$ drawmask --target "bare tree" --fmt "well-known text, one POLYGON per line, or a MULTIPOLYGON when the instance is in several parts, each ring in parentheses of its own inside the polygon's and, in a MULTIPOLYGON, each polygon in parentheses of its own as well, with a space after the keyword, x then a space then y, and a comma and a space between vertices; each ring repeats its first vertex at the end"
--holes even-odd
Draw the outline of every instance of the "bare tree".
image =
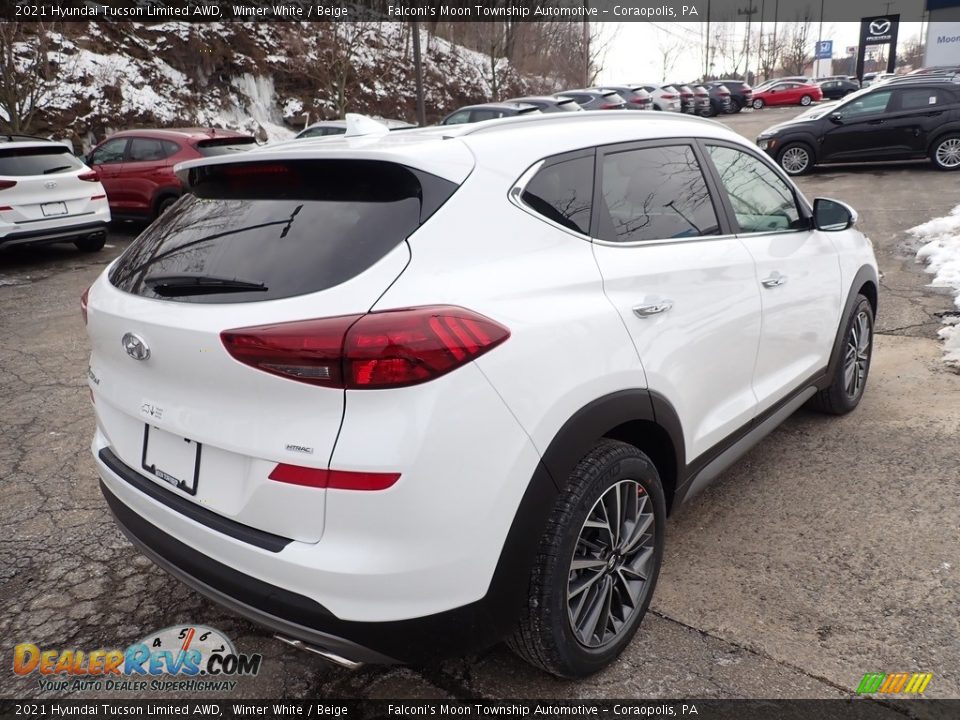
POLYGON ((812 60, 811 48, 813 39, 811 34, 812 26, 810 13, 807 9, 802 15, 798 14, 796 22, 791 23, 785 38, 785 46, 783 54, 784 68, 788 74, 802 75, 806 67, 812 60))
POLYGON ((5 127, 12 133, 24 133, 30 130, 38 114, 51 99, 54 74, 49 56, 53 46, 49 33, 51 25, 44 23, 0 22, 0 109, 7 119, 0 115, 0 127, 5 127))
POLYGON ((901 67, 918 68, 923 66, 923 48, 919 36, 913 36, 903 44, 897 55, 897 66, 901 67))
POLYGON ((771 78, 775 73, 776 69, 781 62, 785 48, 785 41, 782 33, 778 36, 771 32, 767 32, 760 36, 758 48, 760 70, 764 80, 771 78))
POLYGON ((668 35, 661 34, 657 47, 661 64, 661 81, 667 82, 685 45, 682 41, 668 35))
POLYGON ((328 32, 332 34, 331 43, 327 46, 333 58, 330 66, 331 76, 331 93, 339 117, 343 116, 346 111, 348 103, 348 87, 356 72, 355 65, 359 59, 360 50, 376 32, 376 22, 333 22, 328 24, 328 32))

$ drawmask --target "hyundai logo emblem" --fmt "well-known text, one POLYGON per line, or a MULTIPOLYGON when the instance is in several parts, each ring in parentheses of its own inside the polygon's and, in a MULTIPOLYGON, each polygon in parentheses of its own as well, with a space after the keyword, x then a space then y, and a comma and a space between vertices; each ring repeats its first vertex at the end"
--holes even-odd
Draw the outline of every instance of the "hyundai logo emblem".
POLYGON ((57 187, 57 182, 55 181, 46 181, 48 182, 44 183, 44 187, 48 189, 53 189, 57 187))
POLYGON ((869 28, 872 35, 882 35, 888 32, 891 27, 891 21, 886 19, 876 20, 871 22, 869 28))
POLYGON ((139 361, 146 361, 150 356, 150 350, 145 341, 139 336, 133 333, 127 332, 122 339, 122 345, 126 353, 132 358, 139 361))

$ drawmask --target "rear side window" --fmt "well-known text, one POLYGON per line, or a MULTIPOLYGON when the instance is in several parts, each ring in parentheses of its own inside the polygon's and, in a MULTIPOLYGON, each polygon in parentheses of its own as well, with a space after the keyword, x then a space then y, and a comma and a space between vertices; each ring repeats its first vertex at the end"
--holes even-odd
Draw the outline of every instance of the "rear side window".
POLYGON ((196 149, 203 156, 215 156, 242 152, 254 148, 257 144, 255 138, 251 137, 231 137, 213 138, 200 141, 196 143, 196 149))
POLYGON ((157 161, 165 159, 173 155, 179 150, 179 146, 171 141, 148 138, 133 138, 130 144, 129 157, 129 161, 134 162, 140 162, 157 161))
POLYGON ((950 100, 943 91, 933 88, 921 88, 919 89, 906 89, 898 91, 899 99, 899 109, 904 110, 914 110, 927 108, 940 105, 948 104, 950 100))
POLYGON ((23 176, 48 175, 72 171, 83 167, 82 162, 73 155, 65 146, 51 143, 50 147, 36 147, 4 148, 0 145, 0 176, 23 176))
POLYGON ((452 182, 392 163, 376 161, 328 160, 224 164, 190 170, 190 193, 154 223, 123 254, 110 274, 110 281, 121 290, 146 297, 190 302, 217 303, 262 301, 317 292, 345 282, 373 265, 414 232, 458 187, 452 182))
POLYGON ((548 164, 539 171, 524 188, 521 198, 525 204, 546 218, 562 226, 585 235, 589 235, 594 178, 594 156, 588 156, 548 164))
POLYGON ((691 147, 687 145, 673 145, 609 153, 602 158, 602 206, 598 208, 599 220, 598 235, 600 239, 615 242, 626 242, 693 237, 717 234, 719 230, 717 218, 702 171, 691 147))

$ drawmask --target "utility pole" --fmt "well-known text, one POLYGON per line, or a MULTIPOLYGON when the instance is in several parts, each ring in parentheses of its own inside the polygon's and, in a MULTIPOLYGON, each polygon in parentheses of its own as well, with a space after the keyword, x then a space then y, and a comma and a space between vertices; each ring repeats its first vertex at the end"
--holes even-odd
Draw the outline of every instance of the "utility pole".
POLYGON ((750 28, 752 15, 758 11, 756 7, 752 5, 752 0, 749 0, 747 9, 737 9, 737 16, 744 15, 747 17, 746 41, 746 60, 744 74, 744 79, 749 82, 750 41, 750 28))
POLYGON ((589 21, 584 19, 583 28, 584 63, 584 86, 590 85, 590 40, 589 21))
POLYGON ((821 0, 820 16, 817 45, 815 49, 814 70, 814 76, 818 78, 820 75, 821 64, 819 55, 822 41, 823 19, 824 11, 824 0, 821 0))
POLYGON ((706 81, 709 74, 710 64, 710 18, 711 2, 708 0, 707 5, 706 32, 706 51, 704 61, 704 81, 706 81))
POLYGON ((777 45, 777 28, 778 22, 779 0, 776 0, 775 4, 773 36, 772 41, 774 52, 774 66, 772 70, 774 74, 776 73, 777 45))
POLYGON ((426 125, 423 80, 423 72, 421 55, 419 20, 412 20, 413 44, 413 48, 415 72, 417 124, 421 126, 426 125))

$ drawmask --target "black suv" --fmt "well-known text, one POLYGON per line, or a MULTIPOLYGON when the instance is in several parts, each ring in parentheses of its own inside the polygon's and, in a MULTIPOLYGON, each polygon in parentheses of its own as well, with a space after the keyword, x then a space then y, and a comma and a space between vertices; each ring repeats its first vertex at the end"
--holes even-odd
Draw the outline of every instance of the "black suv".
POLYGON ((757 138, 758 146, 777 161, 789 175, 799 175, 807 172, 816 164, 918 159, 929 157, 936 167, 943 170, 960 170, 960 84, 949 80, 935 80, 880 84, 854 92, 816 117, 785 122, 766 129, 757 138))
POLYGON ((744 80, 732 79, 725 79, 711 82, 714 85, 723 85, 729 90, 731 95, 729 113, 738 113, 745 107, 750 107, 752 104, 752 97, 753 91, 751 86, 744 80))

